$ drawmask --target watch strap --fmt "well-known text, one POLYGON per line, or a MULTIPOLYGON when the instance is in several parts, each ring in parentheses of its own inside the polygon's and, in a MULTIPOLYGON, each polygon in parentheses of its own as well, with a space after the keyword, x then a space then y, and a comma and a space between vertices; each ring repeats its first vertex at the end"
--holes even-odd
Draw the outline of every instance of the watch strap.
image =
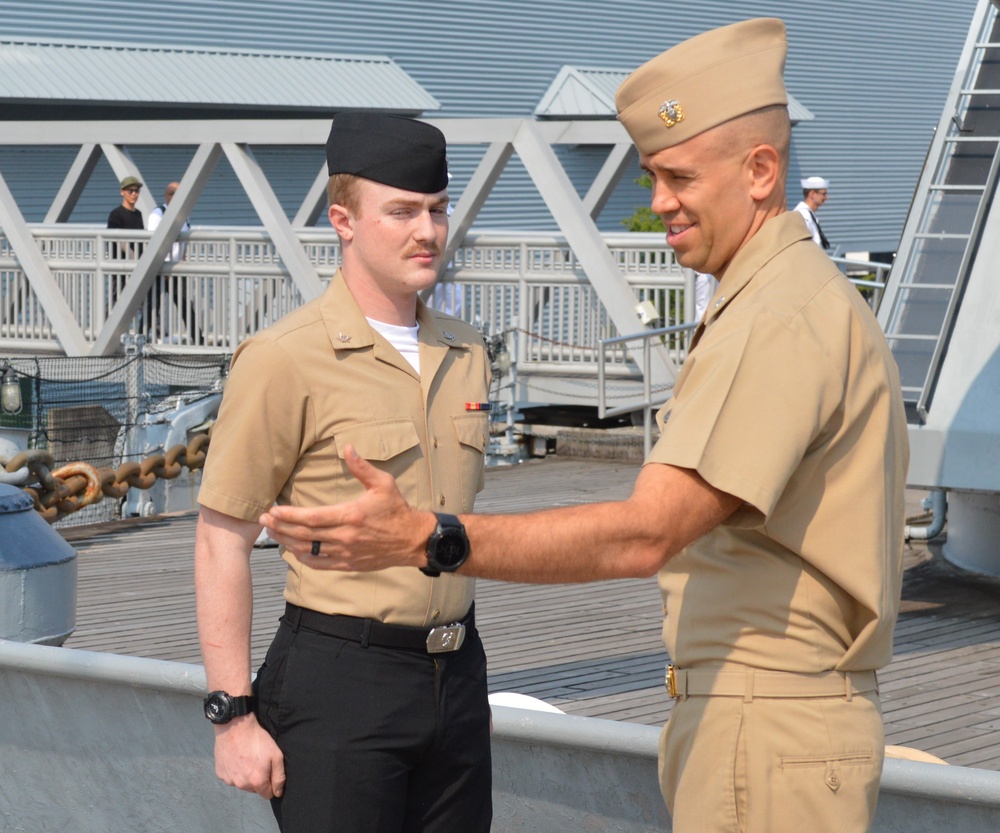
POLYGON ((251 695, 234 696, 224 691, 212 691, 204 699, 205 716, 214 723, 221 725, 229 722, 234 718, 244 716, 251 713, 255 710, 255 697, 251 695), (225 705, 225 711, 221 714, 213 714, 211 707, 213 702, 222 701, 225 705))
POLYGON ((235 696, 231 697, 232 703, 232 717, 239 717, 249 714, 255 710, 255 697, 252 695, 245 695, 243 696, 235 696))
POLYGON ((447 513, 440 513, 434 512, 437 522, 435 530, 428 542, 427 550, 428 560, 428 566, 419 568, 421 572, 430 577, 439 577, 442 572, 440 565, 433 556, 433 552, 432 543, 435 542, 440 535, 443 527, 460 530, 464 531, 464 526, 456 515, 447 513))

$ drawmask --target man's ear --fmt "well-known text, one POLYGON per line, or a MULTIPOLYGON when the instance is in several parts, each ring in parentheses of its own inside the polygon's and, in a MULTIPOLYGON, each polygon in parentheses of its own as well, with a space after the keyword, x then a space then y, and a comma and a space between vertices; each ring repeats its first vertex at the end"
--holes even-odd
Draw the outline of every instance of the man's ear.
POLYGON ((344 206, 338 204, 334 204, 329 206, 328 215, 329 221, 331 225, 342 240, 350 240, 353 236, 353 218, 350 211, 344 206))
POLYGON ((777 186, 781 167, 779 153, 772 145, 762 144, 753 148, 748 158, 748 169, 751 187, 750 194, 751 198, 758 202, 764 202, 771 196, 777 186))

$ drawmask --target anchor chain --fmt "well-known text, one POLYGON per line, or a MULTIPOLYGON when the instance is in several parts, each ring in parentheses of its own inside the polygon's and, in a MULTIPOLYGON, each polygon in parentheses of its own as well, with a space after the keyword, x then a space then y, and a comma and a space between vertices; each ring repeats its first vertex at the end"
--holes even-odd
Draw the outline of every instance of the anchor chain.
POLYGON ((29 469, 35 485, 23 487, 24 491, 32 497, 36 509, 45 521, 50 524, 106 497, 121 499, 130 488, 149 489, 160 479, 169 480, 178 477, 185 467, 192 471, 203 468, 210 440, 210 432, 195 435, 187 445, 177 444, 162 454, 153 455, 140 462, 124 462, 116 468, 105 467, 97 468, 84 462, 72 462, 53 470, 54 460, 51 454, 44 450, 32 450, 21 452, 10 459, 4 467, 7 473, 14 473, 25 467, 29 469))

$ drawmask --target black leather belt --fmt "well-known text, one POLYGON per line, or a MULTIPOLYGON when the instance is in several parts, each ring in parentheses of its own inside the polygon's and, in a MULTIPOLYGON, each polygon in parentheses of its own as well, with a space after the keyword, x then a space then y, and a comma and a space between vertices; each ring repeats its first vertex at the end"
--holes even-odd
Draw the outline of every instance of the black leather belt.
POLYGON ((281 619, 295 630, 302 628, 322 634, 360 643, 364 647, 372 646, 435 653, 453 652, 459 650, 464 642, 466 630, 474 625, 474 603, 464 618, 458 622, 431 628, 425 628, 388 624, 376 620, 340 615, 325 614, 286 602, 285 616, 281 619))

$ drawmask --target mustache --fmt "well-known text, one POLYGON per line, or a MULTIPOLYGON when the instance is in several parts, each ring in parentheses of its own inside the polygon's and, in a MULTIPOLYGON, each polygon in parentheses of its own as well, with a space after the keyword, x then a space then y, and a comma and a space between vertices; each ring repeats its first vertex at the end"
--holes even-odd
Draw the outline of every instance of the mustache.
POLYGON ((430 254, 434 256, 440 256, 442 253, 441 247, 436 244, 431 244, 433 245, 416 246, 409 249, 404 252, 404 258, 408 258, 414 256, 426 254, 430 254))

